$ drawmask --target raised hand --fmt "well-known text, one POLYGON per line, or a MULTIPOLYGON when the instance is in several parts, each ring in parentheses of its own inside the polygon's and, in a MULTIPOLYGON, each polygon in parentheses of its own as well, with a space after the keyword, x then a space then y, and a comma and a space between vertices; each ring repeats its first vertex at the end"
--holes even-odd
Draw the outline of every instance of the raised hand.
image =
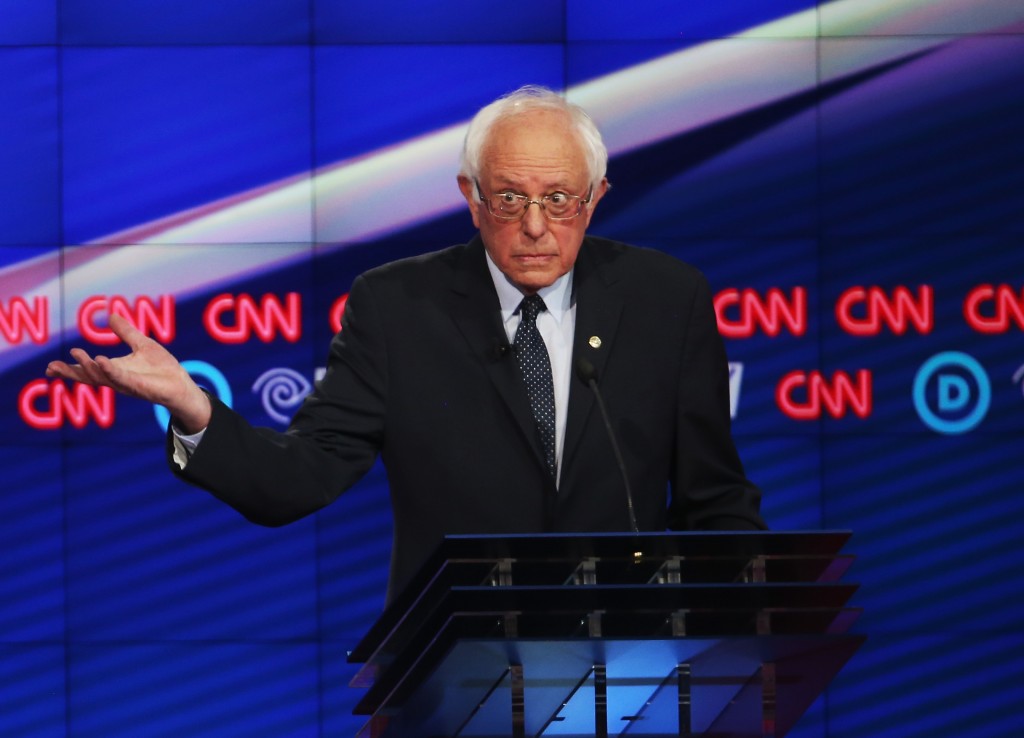
POLYGON ((182 430, 188 433, 196 432, 208 426, 211 413, 209 398, 196 384, 173 355, 159 343, 141 333, 124 317, 113 313, 109 320, 109 327, 128 347, 132 353, 122 357, 90 356, 84 349, 74 348, 70 352, 77 365, 55 360, 47 366, 46 375, 80 382, 94 386, 107 386, 120 393, 165 406, 182 430))

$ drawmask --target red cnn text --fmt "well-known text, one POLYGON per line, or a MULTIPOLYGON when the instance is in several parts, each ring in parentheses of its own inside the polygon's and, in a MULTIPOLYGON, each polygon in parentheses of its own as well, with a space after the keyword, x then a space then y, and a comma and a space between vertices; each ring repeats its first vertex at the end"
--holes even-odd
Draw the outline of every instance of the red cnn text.
POLYGON ((866 287, 854 286, 844 291, 835 305, 835 314, 838 324, 846 333, 856 336, 876 336, 886 329, 897 335, 904 335, 912 325, 919 334, 930 334, 934 328, 934 289, 928 285, 918 286, 916 296, 908 287, 898 286, 890 293, 877 286, 866 287))
POLYGON ((963 303, 963 313, 967 322, 973 330, 985 334, 1000 334, 1008 332, 1014 328, 1024 331, 1024 287, 1018 291, 1006 284, 995 285, 983 284, 975 287, 969 292, 963 303))
POLYGON ((776 403, 783 413, 796 420, 813 420, 821 418, 825 412, 833 418, 842 418, 849 410, 862 419, 871 415, 873 407, 872 374, 870 370, 862 369, 857 371, 855 378, 842 371, 835 372, 830 380, 818 371, 807 372, 796 370, 785 375, 776 387, 776 403))
POLYGON ((795 336, 806 334, 808 314, 806 288, 794 286, 788 295, 779 288, 770 288, 764 296, 751 288, 741 289, 729 288, 718 293, 713 300, 721 335, 729 339, 749 338, 759 331, 769 336, 776 337, 784 330, 795 336))
POLYGON ((131 302, 125 296, 114 296, 94 296, 86 299, 79 308, 77 318, 78 328, 83 338, 97 345, 113 345, 118 343, 119 339, 107 326, 110 315, 117 314, 127 319, 141 332, 154 338, 163 343, 169 343, 174 340, 176 333, 175 301, 173 295, 163 295, 155 299, 144 295, 131 302))
POLYGON ((102 429, 110 428, 115 419, 115 392, 109 387, 96 388, 75 382, 70 389, 62 380, 48 381, 44 379, 37 379, 26 385, 18 395, 18 409, 22 420, 31 427, 40 430, 60 429, 66 422, 79 429, 84 428, 91 420, 102 429))
POLYGON ((296 292, 288 292, 283 302, 277 295, 265 294, 258 301, 248 294, 235 295, 227 293, 216 296, 208 303, 203 315, 203 323, 210 336, 220 343, 229 344, 239 344, 247 342, 254 335, 262 342, 269 343, 279 336, 290 342, 297 342, 302 336, 301 295, 296 292))

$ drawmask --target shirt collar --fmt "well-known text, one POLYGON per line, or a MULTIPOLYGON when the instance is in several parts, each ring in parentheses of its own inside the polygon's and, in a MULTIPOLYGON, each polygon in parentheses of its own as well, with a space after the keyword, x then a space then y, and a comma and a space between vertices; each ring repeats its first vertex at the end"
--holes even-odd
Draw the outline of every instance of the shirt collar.
MULTIPOLYGON (((573 269, 555 281, 552 285, 538 290, 537 294, 541 296, 549 313, 560 323, 565 315, 571 308, 573 269)), ((495 264, 485 248, 486 262, 499 299, 503 321, 507 322, 519 306, 524 297, 522 293, 495 264)))

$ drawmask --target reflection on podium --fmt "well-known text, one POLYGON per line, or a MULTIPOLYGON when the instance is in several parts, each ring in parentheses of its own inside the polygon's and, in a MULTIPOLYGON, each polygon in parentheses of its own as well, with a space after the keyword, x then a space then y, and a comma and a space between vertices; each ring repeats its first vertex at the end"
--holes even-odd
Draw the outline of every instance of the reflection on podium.
POLYGON ((839 581, 853 560, 840 552, 850 534, 844 532, 742 533, 685 533, 448 537, 403 595, 391 605, 351 653, 350 661, 364 664, 351 684, 368 689, 355 711, 370 716, 360 738, 464 736, 784 736, 865 639, 848 631, 860 611, 846 606, 857 586, 839 581))

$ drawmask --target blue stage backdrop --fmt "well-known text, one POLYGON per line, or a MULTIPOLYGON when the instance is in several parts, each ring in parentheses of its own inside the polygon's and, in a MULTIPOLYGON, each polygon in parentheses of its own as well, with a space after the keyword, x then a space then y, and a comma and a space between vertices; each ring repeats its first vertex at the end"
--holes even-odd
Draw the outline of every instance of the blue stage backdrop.
POLYGON ((0 736, 349 736, 359 728, 345 655, 382 606, 391 534, 386 477, 380 468, 324 512, 282 529, 261 529, 168 473, 163 454, 164 416, 149 405, 43 377, 45 365, 75 345, 116 353, 105 319, 120 311, 166 345, 208 386, 254 422, 280 428, 316 378, 354 276, 374 264, 468 240, 473 227, 455 185, 457 154, 464 124, 479 105, 526 82, 552 86, 588 108, 607 135, 613 188, 595 216, 592 232, 673 253, 708 274, 731 361, 734 430, 749 473, 764 488, 766 517, 774 529, 852 528, 866 643, 793 733, 801 738, 1019 736, 1024 690, 1024 138, 1024 3, 1020 0, 747 0, 521 0, 510 7, 467 0, 428 3, 342 0, 0 0, 0 699, 0 736))

